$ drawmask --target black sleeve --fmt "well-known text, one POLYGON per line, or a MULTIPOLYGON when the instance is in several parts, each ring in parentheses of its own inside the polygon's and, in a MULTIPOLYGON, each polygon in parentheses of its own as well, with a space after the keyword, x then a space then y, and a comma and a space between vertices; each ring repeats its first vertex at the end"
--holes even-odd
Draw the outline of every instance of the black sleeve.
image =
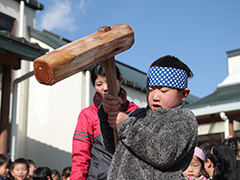
POLYGON ((109 152, 113 154, 115 150, 114 137, 113 133, 113 129, 109 126, 108 119, 108 114, 104 112, 102 105, 101 104, 98 110, 98 115, 100 123, 100 128, 101 134, 103 141, 104 146, 109 152))

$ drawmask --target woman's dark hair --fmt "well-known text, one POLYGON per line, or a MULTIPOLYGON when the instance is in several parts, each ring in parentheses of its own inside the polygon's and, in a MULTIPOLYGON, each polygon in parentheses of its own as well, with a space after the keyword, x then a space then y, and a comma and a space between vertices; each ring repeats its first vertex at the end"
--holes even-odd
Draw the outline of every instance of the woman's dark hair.
POLYGON ((187 74, 189 78, 193 77, 193 74, 189 67, 187 65, 177 58, 173 56, 167 55, 168 56, 164 56, 158 59, 152 63, 150 67, 155 67, 153 66, 162 67, 168 67, 184 70, 187 74))
POLYGON ((65 177, 66 178, 70 176, 71 174, 71 166, 67 166, 69 167, 65 167, 62 172, 62 177, 65 177))
POLYGON ((48 180, 48 178, 51 180, 52 180, 51 172, 50 168, 46 167, 38 167, 35 171, 32 178, 34 180, 48 180))
MULTIPOLYGON (((94 66, 93 67, 90 71, 91 73, 91 80, 94 87, 95 84, 95 80, 97 79, 98 75, 103 76, 105 76, 105 72, 104 63, 102 62, 100 63, 99 63, 94 66)), ((116 75, 118 80, 120 80, 121 73, 120 72, 118 67, 116 66, 115 65, 116 69, 116 75)))

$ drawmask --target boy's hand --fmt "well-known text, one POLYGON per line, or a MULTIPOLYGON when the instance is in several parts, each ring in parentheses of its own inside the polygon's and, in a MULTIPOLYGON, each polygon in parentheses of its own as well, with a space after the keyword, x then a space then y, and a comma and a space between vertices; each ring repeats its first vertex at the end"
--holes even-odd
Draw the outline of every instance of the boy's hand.
POLYGON ((115 112, 117 113, 113 112, 109 112, 108 117, 108 122, 111 128, 112 127, 113 129, 117 129, 117 127, 129 117, 128 115, 122 112, 115 112))
POLYGON ((121 107, 122 101, 120 97, 117 99, 113 96, 109 94, 107 94, 103 97, 102 106, 103 106, 103 110, 107 113, 111 112, 115 112, 119 111, 120 107, 121 107))

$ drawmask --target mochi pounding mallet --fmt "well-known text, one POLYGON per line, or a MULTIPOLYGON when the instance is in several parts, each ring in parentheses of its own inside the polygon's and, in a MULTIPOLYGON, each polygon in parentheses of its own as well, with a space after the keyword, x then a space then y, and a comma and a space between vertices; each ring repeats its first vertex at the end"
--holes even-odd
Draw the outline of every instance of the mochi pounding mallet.
MULTIPOLYGON (((72 42, 65 45, 42 56, 34 60, 34 70, 35 76, 39 83, 47 85, 52 85, 64 79, 88 68, 96 64, 104 61, 105 71, 108 87, 108 92, 112 95, 117 98, 118 96, 118 90, 117 88, 115 62, 114 56, 128 49, 133 45, 134 41, 134 33, 130 26, 125 24, 120 24, 112 26, 104 26, 98 29, 98 32, 94 33, 72 42)), ((117 134, 115 129, 114 131, 114 141, 116 147, 117 141, 117 134)))

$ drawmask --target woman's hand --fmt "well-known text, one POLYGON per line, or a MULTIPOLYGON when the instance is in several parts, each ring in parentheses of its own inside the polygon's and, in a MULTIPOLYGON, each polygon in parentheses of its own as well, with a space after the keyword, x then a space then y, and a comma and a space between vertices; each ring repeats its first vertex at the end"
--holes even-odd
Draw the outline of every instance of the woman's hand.
POLYGON ((128 117, 129 116, 124 113, 120 112, 120 108, 122 103, 123 103, 121 98, 119 96, 117 100, 114 96, 113 96, 109 94, 106 94, 103 99, 102 104, 103 108, 106 113, 108 113, 108 122, 111 128, 116 129, 122 122, 128 118, 128 117))

